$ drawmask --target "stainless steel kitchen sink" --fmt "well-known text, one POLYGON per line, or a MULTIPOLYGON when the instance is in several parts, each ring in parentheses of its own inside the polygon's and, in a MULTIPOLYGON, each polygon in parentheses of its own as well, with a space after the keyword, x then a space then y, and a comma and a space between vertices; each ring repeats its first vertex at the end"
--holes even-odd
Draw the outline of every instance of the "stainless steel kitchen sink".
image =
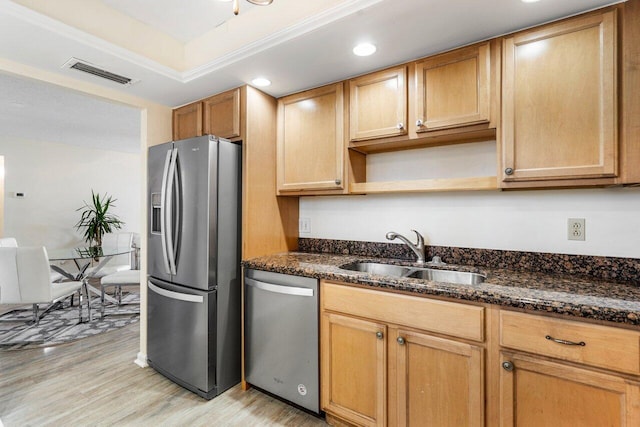
POLYGON ((350 264, 342 265, 340 268, 354 271, 365 272, 373 274, 397 277, 403 277, 413 271, 414 269, 406 267, 388 264, 367 262, 355 262, 350 264))
POLYGON ((428 268, 408 267, 381 263, 369 262, 354 262, 340 266, 341 269, 394 277, 404 277, 441 282, 473 285, 485 282, 486 276, 477 273, 453 270, 444 270, 428 268))
POLYGON ((419 269, 414 271, 405 277, 409 277, 434 281, 461 284, 469 284, 471 285, 483 283, 487 277, 477 273, 460 271, 448 270, 424 269, 419 269))

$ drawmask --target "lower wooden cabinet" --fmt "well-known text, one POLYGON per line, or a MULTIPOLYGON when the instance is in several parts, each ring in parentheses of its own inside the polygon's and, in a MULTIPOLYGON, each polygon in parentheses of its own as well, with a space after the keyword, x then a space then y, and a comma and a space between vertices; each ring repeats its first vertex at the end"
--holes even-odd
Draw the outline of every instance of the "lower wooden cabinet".
MULTIPOLYGON (((418 425, 449 426, 484 426, 484 347, 431 334, 426 331, 415 329, 413 324, 397 325, 389 320, 395 315, 389 309, 378 313, 380 318, 369 319, 360 317, 363 307, 368 307, 374 292, 378 305, 396 307, 396 311, 403 311, 395 299, 397 295, 323 282, 321 338, 321 350, 322 406, 329 416, 359 426, 395 426, 418 425), (343 307, 339 313, 326 309, 343 307)), ((461 304, 441 302, 437 303, 451 304, 452 308, 467 307, 461 304)), ((419 297, 408 297, 419 302, 429 300, 419 297)), ((452 319, 441 319, 441 323, 453 323, 452 319)))
POLYGON ((321 405, 330 424, 364 426, 516 426, 520 427, 559 426, 640 426, 640 330, 595 324, 507 310, 492 306, 468 304, 382 291, 329 281, 321 281, 321 405))
POLYGON ((386 325, 379 323, 331 313, 323 313, 322 318, 322 399, 325 410, 345 420, 365 426, 379 426, 386 425, 386 342, 386 325))
POLYGON ((549 361, 517 353, 501 352, 500 397, 501 426, 536 427, 542 426, 567 427, 580 426, 584 427, 617 426, 640 426, 640 384, 615 375, 597 372, 561 363, 549 361))
POLYGON ((397 424, 390 420, 390 424, 401 426, 482 426, 484 422, 484 376, 483 355, 484 351, 482 347, 401 329, 395 335, 394 339, 397 350, 395 360, 390 361, 396 364, 396 399, 397 424))

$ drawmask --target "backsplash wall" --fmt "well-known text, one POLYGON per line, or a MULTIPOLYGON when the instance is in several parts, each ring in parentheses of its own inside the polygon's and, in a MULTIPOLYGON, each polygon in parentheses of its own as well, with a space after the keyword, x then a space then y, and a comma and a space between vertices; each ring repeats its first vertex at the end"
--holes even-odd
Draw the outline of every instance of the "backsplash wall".
POLYGON ((311 222, 311 233, 300 233, 301 238, 335 239, 377 242, 387 242, 384 235, 393 229, 415 241, 411 228, 422 232, 428 245, 472 248, 634 258, 640 258, 640 188, 607 188, 603 189, 587 189, 501 192, 497 191, 318 197, 300 197, 300 218, 308 218, 311 222), (567 236, 567 218, 586 218, 586 241, 568 241, 567 236))

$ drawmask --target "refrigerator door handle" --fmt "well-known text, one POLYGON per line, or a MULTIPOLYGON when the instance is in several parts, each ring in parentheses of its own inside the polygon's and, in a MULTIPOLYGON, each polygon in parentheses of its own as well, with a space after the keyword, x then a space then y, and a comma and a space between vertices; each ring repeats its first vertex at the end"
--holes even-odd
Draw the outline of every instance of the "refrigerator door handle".
POLYGON ((302 288, 298 287, 284 286, 268 283, 245 277, 245 283, 249 286, 269 292, 291 295, 297 296, 312 297, 314 294, 314 290, 309 288, 302 288))
POLYGON ((174 244, 173 213, 173 202, 174 198, 173 191, 175 183, 176 173, 177 152, 177 148, 173 148, 169 167, 166 194, 166 203, 168 207, 165 212, 166 234, 166 245, 170 275, 176 275, 175 255, 174 244))
POLYGON ((167 183, 169 171, 169 167, 172 153, 172 149, 168 149, 166 157, 162 176, 161 199, 160 206, 161 216, 160 223, 161 221, 160 233, 163 257, 163 263, 167 274, 171 274, 168 255, 167 244, 167 237, 168 233, 166 217, 167 205, 167 183))
POLYGON ((157 286, 150 282, 148 282, 148 288, 154 292, 160 295, 168 298, 187 302, 202 303, 204 302, 204 297, 200 295, 187 294, 183 293, 176 292, 161 288, 157 286))

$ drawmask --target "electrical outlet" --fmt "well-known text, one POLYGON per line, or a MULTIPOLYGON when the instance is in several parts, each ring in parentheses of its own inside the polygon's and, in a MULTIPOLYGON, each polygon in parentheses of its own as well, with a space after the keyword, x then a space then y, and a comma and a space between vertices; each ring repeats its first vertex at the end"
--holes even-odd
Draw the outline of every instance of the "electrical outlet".
POLYGON ((568 240, 585 241, 585 235, 586 231, 585 224, 585 218, 569 218, 567 222, 568 228, 567 226, 568 240))
POLYGON ((303 234, 307 234, 311 233, 311 222, 310 218, 299 218, 299 233, 303 234))

